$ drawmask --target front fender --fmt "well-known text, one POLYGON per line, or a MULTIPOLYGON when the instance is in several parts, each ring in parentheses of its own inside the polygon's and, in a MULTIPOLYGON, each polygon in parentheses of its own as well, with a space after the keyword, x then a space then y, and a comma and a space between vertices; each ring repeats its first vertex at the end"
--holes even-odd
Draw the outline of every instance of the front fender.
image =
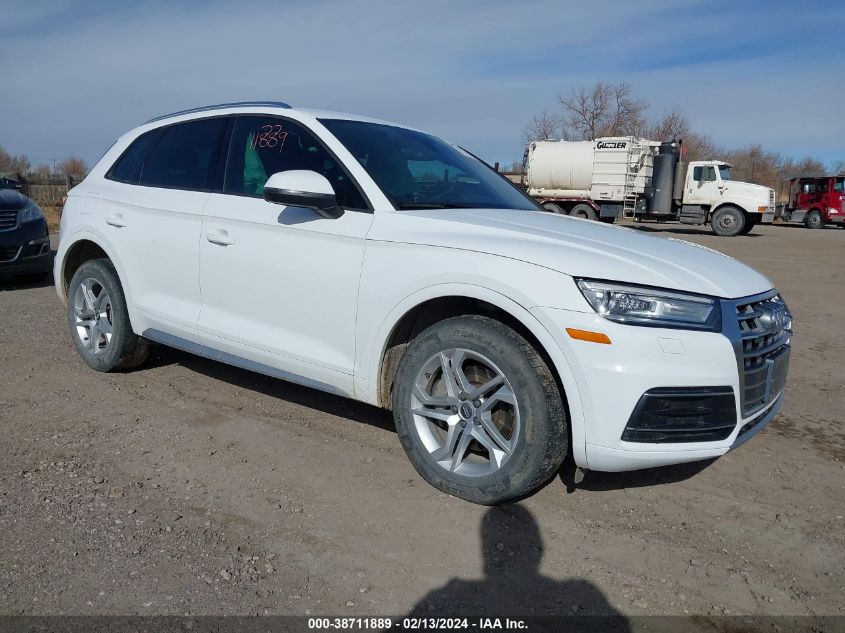
MULTIPOLYGON (((394 302, 386 317, 368 327, 366 318, 368 289, 362 285, 361 312, 359 316, 358 340, 355 375, 355 394, 357 398, 378 406, 381 365, 392 333, 403 317, 415 308, 429 300, 445 297, 462 297, 484 301, 506 312, 521 323, 535 337, 549 357, 565 391, 569 409, 569 422, 571 430, 573 455, 578 466, 586 466, 586 451, 585 416, 581 394, 570 360, 546 328, 530 310, 532 306, 525 296, 510 297, 502 291, 479 284, 458 280, 444 281, 411 291, 394 302)), ((558 273, 546 271, 540 277, 555 275, 559 280, 568 279, 558 273)), ((382 288, 381 296, 388 289, 382 288)))

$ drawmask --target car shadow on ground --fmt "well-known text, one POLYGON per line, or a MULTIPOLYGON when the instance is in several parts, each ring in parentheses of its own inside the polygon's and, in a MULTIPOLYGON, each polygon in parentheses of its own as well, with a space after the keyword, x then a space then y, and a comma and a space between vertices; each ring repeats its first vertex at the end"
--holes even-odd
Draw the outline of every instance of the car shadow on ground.
POLYGON ((480 529, 480 544, 483 561, 484 577, 476 580, 457 577, 422 597, 405 617, 414 618, 450 617, 455 618, 478 616, 493 618, 509 618, 531 616, 558 616, 549 620, 531 621, 528 628, 535 631, 569 630, 590 631, 594 630, 623 632, 631 630, 627 619, 612 606, 598 587, 585 579, 574 578, 559 580, 541 574, 540 567, 544 552, 544 544, 537 521, 526 508, 515 504, 489 508, 482 519, 480 529), (593 616, 568 623, 574 628, 564 627, 559 616, 593 616))
POLYGON ((327 414, 346 418, 362 424, 366 424, 385 430, 395 432, 392 414, 386 410, 347 398, 236 367, 161 345, 153 345, 149 359, 138 371, 170 365, 178 364, 212 379, 271 397, 314 409, 327 414))
POLYGON ((623 472, 579 471, 570 455, 566 460, 558 473, 558 480, 566 487, 567 494, 579 489, 595 492, 609 491, 650 486, 654 486, 677 483, 690 479, 704 470, 717 460, 712 459, 674 465, 623 472))
MULTIPOLYGON (((172 365, 179 365, 217 381, 222 381, 234 386, 326 413, 395 433, 393 417, 390 411, 341 396, 335 395, 198 356, 173 348, 154 344, 148 361, 141 368, 131 371, 136 372, 172 365)), ((598 492, 677 483, 692 478, 716 460, 707 460, 671 466, 616 473, 589 471, 579 471, 569 455, 555 478, 565 486, 567 493, 571 493, 578 489, 598 492)))
MULTIPOLYGON (((629 228, 640 231, 650 233, 670 233, 680 235, 707 235, 714 236, 715 234, 710 230, 694 228, 668 228, 670 225, 661 224, 653 225, 638 223, 626 225, 629 228), (667 228, 653 228, 656 226, 667 227, 667 228)), ((738 237, 751 237, 756 238, 762 236, 753 230, 745 235, 738 237)))

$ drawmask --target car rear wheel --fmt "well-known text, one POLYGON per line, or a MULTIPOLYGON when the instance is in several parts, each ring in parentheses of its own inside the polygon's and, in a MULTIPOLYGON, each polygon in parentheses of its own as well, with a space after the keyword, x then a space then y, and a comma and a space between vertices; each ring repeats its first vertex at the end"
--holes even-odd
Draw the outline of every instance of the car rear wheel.
POLYGON ((85 261, 75 273, 69 285, 67 315, 70 334, 77 351, 86 364, 97 371, 106 372, 128 369, 142 364, 148 356, 148 342, 135 334, 132 330, 122 287, 112 263, 106 259, 85 261))
POLYGON ((557 472, 566 454, 568 443, 567 422, 560 393, 549 368, 530 344, 515 332, 497 321, 482 316, 463 316, 445 320, 426 329, 409 344, 400 362, 393 393, 394 416, 400 441, 411 462, 422 477, 438 489, 471 502, 487 505, 500 503, 529 494, 539 488, 557 472))

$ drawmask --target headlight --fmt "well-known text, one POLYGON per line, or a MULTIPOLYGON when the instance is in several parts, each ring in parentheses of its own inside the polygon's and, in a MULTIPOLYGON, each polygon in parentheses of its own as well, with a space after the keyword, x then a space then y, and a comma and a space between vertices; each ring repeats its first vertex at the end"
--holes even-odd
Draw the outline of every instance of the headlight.
POLYGON ((20 213, 20 221, 21 223, 43 219, 44 217, 42 210, 34 202, 30 202, 20 213))
POLYGON ((576 283, 584 296, 593 309, 604 318, 625 324, 672 328, 717 331, 721 330, 721 319, 718 299, 673 291, 584 279, 577 279, 576 283))

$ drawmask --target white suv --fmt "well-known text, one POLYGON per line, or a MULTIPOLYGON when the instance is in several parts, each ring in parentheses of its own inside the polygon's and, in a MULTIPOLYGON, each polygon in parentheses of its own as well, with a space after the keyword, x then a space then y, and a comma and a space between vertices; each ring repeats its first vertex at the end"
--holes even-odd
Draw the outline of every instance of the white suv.
POLYGON ((67 198, 54 271, 58 294, 66 304, 71 337, 84 362, 100 372, 127 369, 145 361, 149 340, 393 410, 400 442, 420 475, 441 490, 486 505, 529 494, 555 475, 568 451, 583 469, 618 471, 711 458, 724 454, 767 424, 780 408, 790 349, 791 316, 767 278, 727 256, 686 243, 546 212, 472 154, 431 135, 394 124, 349 115, 290 108, 279 102, 216 105, 157 118, 122 136, 67 198))

